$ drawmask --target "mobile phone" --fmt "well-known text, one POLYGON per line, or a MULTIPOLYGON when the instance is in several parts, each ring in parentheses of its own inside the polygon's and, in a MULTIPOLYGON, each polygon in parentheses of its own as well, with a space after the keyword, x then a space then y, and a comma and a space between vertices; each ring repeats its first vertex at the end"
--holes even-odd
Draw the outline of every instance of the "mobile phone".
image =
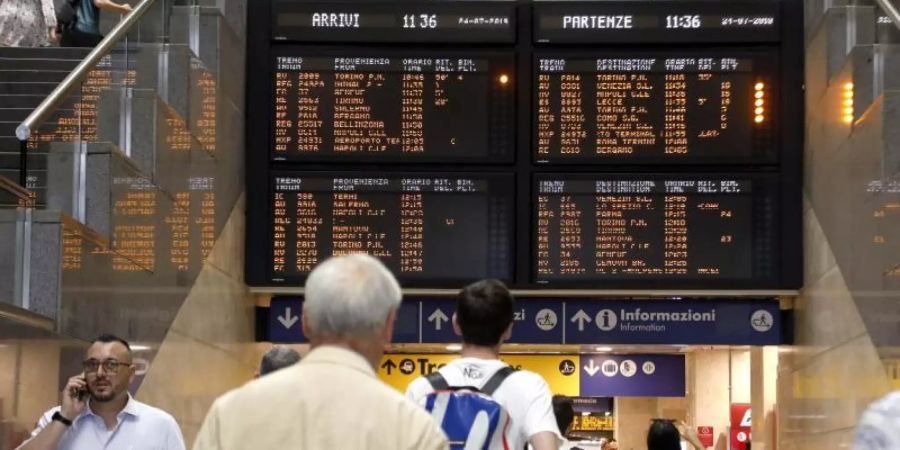
MULTIPOLYGON (((73 397, 75 397, 80 400, 84 400, 85 398, 88 394, 88 390, 84 387, 82 388, 75 389, 73 393, 72 392, 73 397)), ((80 376, 81 380, 85 382, 86 383, 85 373, 82 373, 80 376)))

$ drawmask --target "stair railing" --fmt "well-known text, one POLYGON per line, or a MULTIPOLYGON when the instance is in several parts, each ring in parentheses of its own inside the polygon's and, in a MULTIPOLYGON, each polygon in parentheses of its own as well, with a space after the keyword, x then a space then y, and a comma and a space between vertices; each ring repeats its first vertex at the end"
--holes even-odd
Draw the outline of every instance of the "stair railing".
POLYGON ((893 4, 890 0, 876 0, 876 2, 879 6, 890 19, 896 28, 897 27, 900 31, 900 11, 893 4))
POLYGON ((20 163, 19 184, 27 187, 27 145, 33 131, 39 127, 60 107, 100 61, 113 50, 114 46, 125 37, 131 29, 157 0, 143 0, 118 23, 101 41, 67 76, 16 129, 16 136, 20 143, 20 163))

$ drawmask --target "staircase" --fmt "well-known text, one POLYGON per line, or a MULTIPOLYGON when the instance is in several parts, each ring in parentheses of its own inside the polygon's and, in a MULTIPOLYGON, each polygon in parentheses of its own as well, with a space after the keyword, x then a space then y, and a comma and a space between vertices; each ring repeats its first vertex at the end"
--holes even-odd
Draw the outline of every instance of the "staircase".
MULTIPOLYGON (((28 144, 27 189, 34 194, 35 204, 26 206, 14 188, 0 186, 0 253, 0 302, 51 319, 58 333, 86 340, 101 330, 120 334, 136 341, 161 342, 243 188, 240 182, 243 168, 243 36, 222 15, 234 2, 205 6, 206 0, 158 1, 122 42, 103 59, 57 111, 34 133, 28 144)), ((16 128, 88 53, 88 49, 40 48, 0 48, 0 176, 18 182, 20 173, 19 141, 15 137, 16 128)))
MULTIPOLYGON (((18 181, 19 177, 19 142, 15 136, 15 129, 50 93, 89 52, 89 49, 69 48, 0 48, 0 175, 18 181)), ((36 142, 30 151, 28 161, 30 176, 26 187, 35 191, 42 199, 46 188, 46 161, 47 145, 36 142)), ((61 139, 65 139, 62 135, 67 123, 77 120, 76 106, 80 101, 80 94, 76 92, 45 125, 46 129, 54 128, 61 139)))

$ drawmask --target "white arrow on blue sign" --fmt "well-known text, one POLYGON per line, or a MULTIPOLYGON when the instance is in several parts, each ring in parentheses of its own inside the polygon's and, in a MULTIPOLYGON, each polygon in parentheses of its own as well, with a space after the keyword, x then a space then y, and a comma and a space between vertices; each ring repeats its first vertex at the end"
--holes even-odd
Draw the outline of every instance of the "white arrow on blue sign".
POLYGON ((449 317, 440 309, 438 308, 428 317, 427 321, 434 323, 435 330, 440 331, 442 328, 442 322, 446 322, 449 321, 449 317))

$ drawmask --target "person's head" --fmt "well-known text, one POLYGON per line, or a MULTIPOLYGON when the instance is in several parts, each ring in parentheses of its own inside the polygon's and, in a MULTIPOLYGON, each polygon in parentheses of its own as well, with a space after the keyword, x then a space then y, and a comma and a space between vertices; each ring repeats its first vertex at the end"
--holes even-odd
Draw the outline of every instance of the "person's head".
POLYGON ((128 387, 135 376, 135 370, 130 346, 124 339, 108 334, 103 334, 95 339, 92 344, 87 350, 83 364, 83 369, 88 391, 93 402, 105 403, 126 395, 128 387))
POLYGON ((281 346, 274 346, 266 352, 262 358, 257 376, 262 376, 287 367, 296 363, 301 359, 300 355, 297 351, 287 347, 281 346))
POLYGON ((465 344, 487 347, 496 347, 510 337, 514 315, 514 300, 506 286, 499 280, 489 279, 472 283, 461 290, 458 296, 457 308, 453 317, 454 329, 462 338, 465 344))
POLYGON ((552 403, 555 417, 560 433, 564 435, 572 424, 574 417, 573 401, 568 397, 560 395, 554 395, 552 398, 552 403))
POLYGON ((614 438, 610 438, 609 440, 605 442, 602 448, 602 450, 617 450, 619 449, 619 445, 616 439, 614 438))
POLYGON ((680 433, 672 421, 664 419, 654 419, 650 427, 647 437, 647 446, 648 450, 680 450, 680 433))
POLYGON ((305 298, 303 306, 303 330, 313 348, 325 344, 345 345, 366 357, 373 367, 377 367, 386 345, 390 343, 395 316, 402 299, 401 289, 395 278, 383 264, 373 257, 363 254, 351 254, 327 259, 316 267, 308 276, 305 286, 305 298))

